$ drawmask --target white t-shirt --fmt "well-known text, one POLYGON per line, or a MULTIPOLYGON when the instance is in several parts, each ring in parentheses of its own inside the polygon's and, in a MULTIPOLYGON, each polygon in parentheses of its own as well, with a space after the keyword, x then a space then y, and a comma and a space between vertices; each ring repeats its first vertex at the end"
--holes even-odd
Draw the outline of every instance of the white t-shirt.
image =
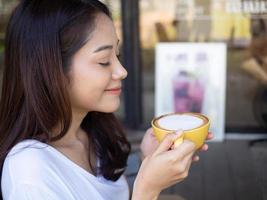
POLYGON ((36 140, 24 140, 13 147, 4 161, 1 184, 3 196, 4 200, 129 200, 129 188, 125 177, 121 176, 116 182, 110 181, 101 176, 97 177, 91 174, 81 167, 69 159, 57 150, 51 146, 36 140))

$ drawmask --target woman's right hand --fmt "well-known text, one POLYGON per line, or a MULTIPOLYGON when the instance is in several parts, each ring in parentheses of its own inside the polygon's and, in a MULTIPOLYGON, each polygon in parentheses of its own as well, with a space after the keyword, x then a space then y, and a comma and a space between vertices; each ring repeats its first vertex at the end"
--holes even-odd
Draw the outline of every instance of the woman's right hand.
POLYGON ((158 195, 164 189, 181 181, 187 177, 192 160, 192 157, 195 151, 195 146, 193 142, 186 140, 176 148, 172 148, 175 140, 177 138, 182 134, 182 132, 174 134, 168 134, 160 144, 156 150, 152 155, 146 157, 143 161, 140 168, 138 173, 134 184, 132 200, 140 200, 138 199, 147 200, 157 199, 158 195))

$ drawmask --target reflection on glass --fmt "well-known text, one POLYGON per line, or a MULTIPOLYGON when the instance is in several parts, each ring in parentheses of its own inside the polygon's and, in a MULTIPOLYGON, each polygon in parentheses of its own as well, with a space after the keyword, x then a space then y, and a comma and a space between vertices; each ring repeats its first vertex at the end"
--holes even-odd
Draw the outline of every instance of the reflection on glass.
MULTIPOLYGON (((259 110, 267 108, 267 100, 264 95, 267 82, 267 29, 266 25, 267 19, 267 1, 231 0, 168 0, 168 5, 160 0, 140 0, 140 6, 141 14, 140 19, 142 51, 144 78, 144 84, 154 85, 154 63, 155 59, 154 51, 155 45, 159 42, 222 42, 226 43, 228 47, 227 58, 226 127, 228 131, 239 132, 262 132, 267 123, 267 117, 263 120, 264 117, 259 110)), ((181 73, 174 73, 172 82, 173 82, 174 98, 176 110, 188 110, 191 105, 183 102, 182 98, 189 98, 188 89, 193 75, 181 73)), ((153 102, 150 98, 154 97, 154 88, 150 87, 144 86, 145 102, 153 102)), ((204 94, 210 92, 201 87, 201 81, 193 87, 197 88, 194 93, 196 99, 202 99, 201 90, 204 94)), ((154 105, 145 107, 144 114, 147 121, 154 116, 154 105)))

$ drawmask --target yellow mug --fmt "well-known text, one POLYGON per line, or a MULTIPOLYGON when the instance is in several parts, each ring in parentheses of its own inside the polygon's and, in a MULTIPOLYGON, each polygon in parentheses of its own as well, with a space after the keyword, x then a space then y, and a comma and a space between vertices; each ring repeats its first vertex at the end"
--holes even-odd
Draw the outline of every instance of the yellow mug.
POLYGON ((176 140, 174 143, 174 146, 177 146, 182 143, 184 139, 186 139, 190 140, 195 143, 196 147, 196 149, 198 149, 203 145, 208 134, 209 126, 210 126, 210 122, 209 118, 201 114, 188 112, 189 113, 172 113, 163 115, 153 119, 151 123, 154 133, 158 141, 161 142, 165 136, 165 135, 169 133, 173 133, 178 130, 181 129, 183 130, 183 134, 178 138, 176 140), (180 125, 181 128, 168 128, 168 129, 164 127, 160 124, 160 120, 162 121, 163 118, 171 116, 173 116, 177 115, 180 117, 186 116, 189 120, 191 117, 191 119, 195 118, 197 123, 195 123, 196 127, 192 128, 184 128, 183 125, 180 125))

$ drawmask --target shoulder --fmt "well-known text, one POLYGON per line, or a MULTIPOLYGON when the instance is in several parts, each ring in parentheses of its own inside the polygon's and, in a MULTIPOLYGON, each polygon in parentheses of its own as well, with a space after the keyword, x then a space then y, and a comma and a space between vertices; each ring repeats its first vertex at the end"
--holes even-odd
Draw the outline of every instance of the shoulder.
POLYGON ((56 193, 54 189, 57 184, 57 187, 60 180, 56 173, 60 170, 56 165, 59 164, 55 161, 58 159, 54 153, 50 150, 49 145, 40 142, 36 140, 24 140, 13 147, 8 154, 4 161, 1 180, 1 186, 3 195, 10 197, 6 199, 54 199, 61 199, 57 197, 57 192, 67 194, 65 190, 65 186, 58 188, 56 193), (44 195, 48 193, 52 196, 48 198, 49 195, 44 195))
POLYGON ((40 178, 41 172, 46 168, 48 163, 49 163, 49 158, 47 149, 47 145, 36 140, 24 140, 13 147, 5 159, 3 167, 3 178, 5 177, 9 178, 16 177, 16 180, 22 179, 25 180, 25 179, 40 178))
POLYGON ((17 184, 13 186, 13 188, 6 191, 6 188, 3 188, 3 194, 2 192, 3 198, 4 199, 12 199, 27 200, 31 199, 46 200, 58 200, 62 199, 62 196, 59 196, 59 194, 55 192, 52 192, 45 187, 41 187, 38 185, 30 183, 17 183, 17 184))
POLYGON ((47 145, 36 140, 25 140, 17 144, 11 149, 6 158, 5 161, 11 164, 19 164, 19 166, 25 165, 29 166, 29 162, 31 163, 30 167, 31 166, 35 163, 32 163, 36 161, 41 161, 46 157, 47 153, 47 145))

